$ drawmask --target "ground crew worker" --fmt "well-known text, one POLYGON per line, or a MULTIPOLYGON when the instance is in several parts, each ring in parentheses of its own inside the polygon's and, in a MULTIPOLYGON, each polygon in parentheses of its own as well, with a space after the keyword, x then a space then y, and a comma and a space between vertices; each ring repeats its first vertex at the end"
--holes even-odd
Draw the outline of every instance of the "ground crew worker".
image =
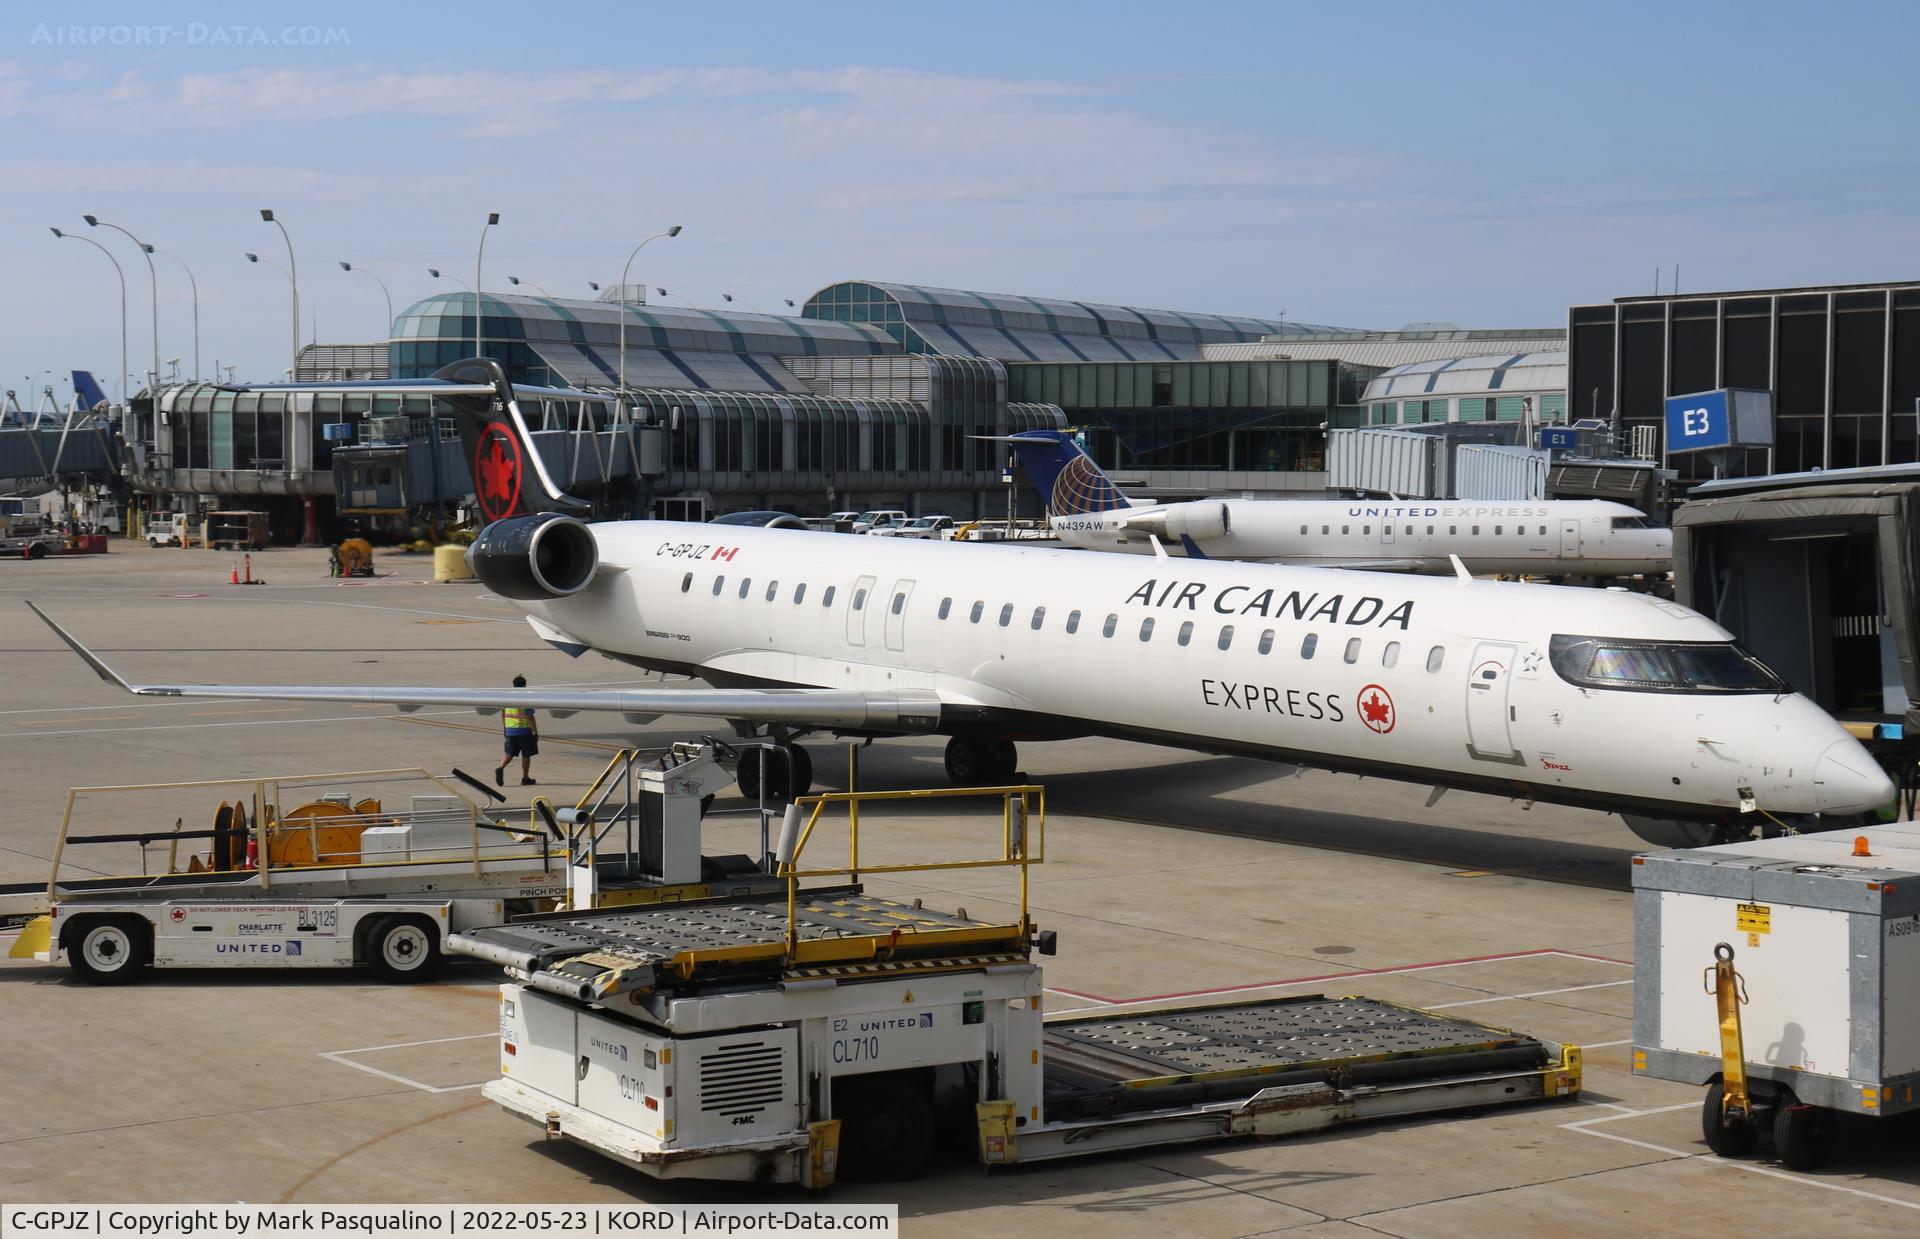
MULTIPOLYGON (((503 709, 504 754, 495 771, 496 785, 503 785, 503 772, 515 756, 520 757, 522 774, 520 785, 535 785, 536 781, 530 774, 530 758, 538 753, 537 720, 533 708, 510 706, 503 709)), ((514 688, 526 688, 525 676, 516 675, 512 682, 514 688)))

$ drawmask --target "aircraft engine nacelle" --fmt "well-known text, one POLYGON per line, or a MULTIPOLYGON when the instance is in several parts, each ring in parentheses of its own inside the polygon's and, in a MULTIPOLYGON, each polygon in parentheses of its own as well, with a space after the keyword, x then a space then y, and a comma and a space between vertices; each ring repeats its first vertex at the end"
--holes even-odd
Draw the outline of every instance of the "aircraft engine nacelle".
POLYGON ((1227 505, 1217 501, 1193 501, 1151 510, 1125 521, 1127 532, 1143 537, 1148 534, 1156 535, 1164 541, 1178 542, 1183 536, 1201 542, 1223 537, 1230 531, 1231 523, 1227 505))
POLYGON ((470 567, 492 592, 517 601, 574 595, 592 580, 598 568, 598 548, 592 532, 580 520, 558 513, 543 513, 500 520, 486 526, 467 553, 470 567))

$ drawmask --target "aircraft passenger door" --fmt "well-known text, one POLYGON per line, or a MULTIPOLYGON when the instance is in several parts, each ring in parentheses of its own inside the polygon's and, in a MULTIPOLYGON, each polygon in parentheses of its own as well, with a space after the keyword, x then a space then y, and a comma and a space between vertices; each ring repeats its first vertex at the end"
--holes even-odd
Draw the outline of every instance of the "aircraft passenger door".
POLYGON ((1517 647, 1509 643, 1481 642, 1475 646, 1470 665, 1466 705, 1469 754, 1477 759, 1517 764, 1524 761, 1512 742, 1512 721, 1509 702, 1509 688, 1517 647))
POLYGON ((904 650, 904 627, 906 620, 906 612, 915 583, 908 578, 897 581, 887 597, 887 608, 884 626, 886 649, 898 652, 904 650))
POLYGON ((858 578, 848 596, 846 616, 846 639, 849 645, 859 647, 866 646, 866 625, 868 612, 877 605, 872 596, 876 578, 870 575, 858 578))
POLYGON ((1578 558, 1581 554, 1581 539, 1580 522, 1576 520, 1561 520, 1560 525, 1560 556, 1568 558, 1578 558))

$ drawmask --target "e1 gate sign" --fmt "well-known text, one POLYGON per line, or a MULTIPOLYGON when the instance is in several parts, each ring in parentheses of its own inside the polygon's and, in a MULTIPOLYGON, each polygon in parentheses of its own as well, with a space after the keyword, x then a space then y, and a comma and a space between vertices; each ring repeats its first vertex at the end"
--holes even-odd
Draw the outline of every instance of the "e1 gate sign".
POLYGON ((1768 446, 1774 443, 1771 392, 1749 389, 1722 389, 1669 397, 1665 400, 1667 451, 1671 454, 1735 447, 1768 446))

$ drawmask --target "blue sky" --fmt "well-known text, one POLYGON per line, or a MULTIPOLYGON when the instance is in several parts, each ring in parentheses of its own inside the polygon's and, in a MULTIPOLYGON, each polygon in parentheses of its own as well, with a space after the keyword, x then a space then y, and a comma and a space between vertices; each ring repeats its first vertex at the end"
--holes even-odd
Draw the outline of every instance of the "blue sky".
MULTIPOLYGON (((217 357, 251 378, 270 378, 288 363, 287 281, 241 253, 285 260, 281 236, 256 213, 271 205, 294 237, 307 335, 338 342, 383 338, 384 307, 375 285, 336 267, 344 258, 384 276, 399 307, 436 290, 429 264, 470 279, 485 213, 504 216, 487 244, 487 287, 514 273, 561 296, 613 281, 632 242, 673 222, 686 232, 648 248, 634 278, 718 307, 723 291, 770 309, 837 279, 862 277, 1373 327, 1440 318, 1471 326, 1554 325, 1569 304, 1650 290, 1654 266, 1680 264, 1683 289, 1920 278, 1920 90, 1911 63, 1920 5, 1888 4, 1318 4, 598 5, 461 4, 181 5, 7 6, 0 24, 0 386, 78 366, 109 376, 118 358, 117 284, 101 255, 46 231, 71 228, 108 244, 128 268, 132 368, 150 355, 147 271, 127 241, 80 221, 90 211, 184 257, 200 281, 203 369, 217 357)), ((193 357, 186 279, 160 260, 161 357, 193 357)))

